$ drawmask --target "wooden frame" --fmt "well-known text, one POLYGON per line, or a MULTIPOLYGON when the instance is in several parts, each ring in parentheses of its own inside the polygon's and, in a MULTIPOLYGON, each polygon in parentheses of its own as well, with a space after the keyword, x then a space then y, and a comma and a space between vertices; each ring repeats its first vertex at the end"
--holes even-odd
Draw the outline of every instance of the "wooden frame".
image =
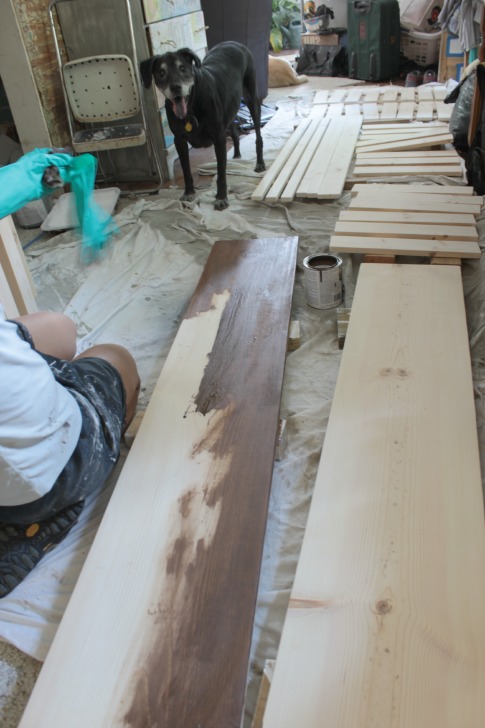
POLYGON ((15 226, 10 215, 0 220, 0 299, 8 317, 12 317, 37 311, 35 287, 20 244, 15 226))

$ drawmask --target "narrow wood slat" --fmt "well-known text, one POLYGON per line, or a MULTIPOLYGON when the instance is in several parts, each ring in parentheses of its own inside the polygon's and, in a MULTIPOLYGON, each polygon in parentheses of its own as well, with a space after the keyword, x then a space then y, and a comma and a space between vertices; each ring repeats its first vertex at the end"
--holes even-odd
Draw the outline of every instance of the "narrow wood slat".
POLYGON ((344 112, 345 116, 358 116, 362 115, 362 111, 360 105, 356 103, 346 103, 344 106, 344 112))
POLYGON ((336 102, 332 104, 329 104, 326 116, 331 118, 340 117, 344 114, 344 104, 336 102))
POLYGON ((451 115, 453 110, 453 104, 446 104, 441 101, 437 101, 436 104, 437 117, 441 120, 445 120, 449 121, 451 119, 451 115))
POLYGON ((342 127, 342 132, 332 153, 331 161, 326 174, 319 184, 316 195, 318 199, 338 199, 341 195, 344 189, 346 179, 354 152, 356 141, 360 132, 362 117, 354 117, 347 119, 342 127))
POLYGON ((384 87, 382 89, 381 101, 384 103, 388 102, 397 101, 400 94, 400 88, 397 86, 390 86, 384 87))
POLYGON ((345 98, 345 104, 353 104, 358 103, 363 95, 364 91, 363 85, 357 87, 348 89, 347 94, 345 98))
POLYGON ((352 728, 481 728, 485 723, 485 614, 485 546, 483 502, 473 388, 461 272, 456 266, 361 265, 310 510, 265 713, 264 728, 352 728))
POLYGON ((24 728, 146 728, 150 726, 239 726, 241 721, 275 447, 297 252, 297 238, 216 241, 172 346, 142 422, 20 725, 24 728))
MULTIPOLYGON (((417 122, 416 123, 404 124, 401 122, 388 122, 377 125, 377 130, 403 130, 409 128, 411 131, 416 130, 429 130, 436 131, 448 129, 448 125, 434 121, 429 123, 417 122)), ((364 124, 362 131, 364 133, 368 131, 371 132, 375 129, 375 125, 369 124, 364 124)))
POLYGON ((314 106, 315 105, 320 104, 327 104, 330 93, 331 92, 327 89, 322 89, 324 90, 320 90, 316 91, 313 101, 314 106))
POLYGON ((381 94, 381 87, 364 87, 363 102, 366 103, 377 103, 381 94))
POLYGON ((480 247, 476 241, 466 240, 441 240, 426 238, 423 234, 422 238, 406 238, 404 229, 402 237, 387 237, 351 235, 331 235, 329 248, 331 252, 354 254, 371 254, 432 257, 437 256, 455 258, 453 257, 476 259, 481 257, 480 247))
POLYGON ((401 102, 410 102, 408 101, 414 102, 416 99, 416 93, 415 88, 411 87, 400 87, 400 96, 401 102))
POLYGON ((429 101, 434 100, 433 87, 428 84, 423 84, 417 87, 416 86, 416 91, 419 103, 421 106, 421 103, 429 101))
MULTIPOLYGON (((434 158, 429 158, 418 156, 411 156, 402 158, 391 156, 387 154, 383 154, 373 157, 372 155, 356 154, 356 164, 360 166, 366 165, 369 166, 383 166, 381 167, 413 165, 419 166, 432 165, 452 165, 457 166, 462 169, 459 159, 456 154, 451 153, 447 156, 443 156, 434 158)), ((414 153, 418 155, 419 151, 414 153)))
POLYGON ((394 119, 397 117, 398 105, 397 101, 395 102, 384 102, 381 109, 380 116, 380 120, 389 119, 394 119))
POLYGON ((319 122, 318 127, 310 143, 303 153, 299 162, 280 197, 282 202, 290 202, 294 199, 297 190, 321 142, 330 122, 329 118, 319 122))
POLYGON ((343 126, 346 121, 332 118, 320 145, 315 154, 296 192, 296 197, 315 197, 319 186, 325 175, 330 165, 333 152, 342 132, 343 126))
MULTIPOLYGON (((434 160, 448 157, 452 159, 461 159, 456 151, 452 149, 444 149, 442 150, 415 150, 396 152, 392 154, 392 160, 399 159, 405 159, 413 157, 418 157, 422 159, 432 159, 434 160)), ((356 157, 389 160, 390 155, 384 152, 375 152, 358 151, 356 157)), ((388 182, 387 187, 391 186, 388 182)))
MULTIPOLYGON (((380 167, 356 166, 353 171, 354 176, 378 177, 393 176, 398 176, 410 174, 409 167, 397 166, 390 165, 380 167)), ((447 165, 437 166, 430 164, 413 167, 412 172, 413 176, 420 175, 430 176, 435 175, 445 175, 451 177, 463 177, 463 169, 461 164, 447 165)))
POLYGON ((288 159, 310 123, 310 119, 305 119, 299 125, 292 134, 278 154, 276 158, 252 194, 251 198, 256 201, 262 201, 279 173, 288 159))
POLYGON ((417 107, 416 114, 416 119, 424 121, 428 120, 432 120, 434 115, 434 100, 432 99, 428 101, 420 101, 417 107))
POLYGON ((307 166, 329 122, 328 120, 324 121, 320 119, 313 119, 310 123, 280 172, 267 193, 265 198, 267 202, 274 202, 279 199, 288 182, 292 177, 295 169, 301 161, 303 154, 307 166), (308 147, 310 150, 310 157, 307 151, 308 147))
MULTIPOLYGON (((478 203, 483 204, 483 197, 475 195, 472 187, 464 185, 416 184, 418 183, 400 184, 375 183, 367 184, 357 183, 352 188, 352 196, 361 191, 365 192, 374 191, 379 193, 386 192, 413 194, 433 194, 460 197, 470 197, 478 203)), ((438 153, 447 153, 442 150, 438 150, 438 153)), ((406 152, 402 152, 398 154, 405 154, 406 152)), ((413 152, 407 152, 409 154, 413 152)))
POLYGON ((335 225, 335 234, 371 236, 374 237, 395 237, 418 238, 429 237, 434 239, 467 240, 478 240, 478 234, 475 226, 427 225, 425 230, 422 225, 381 223, 349 222, 337 221, 335 225))
POLYGON ((0 302, 3 306, 4 312, 7 318, 17 318, 20 314, 18 308, 12 293, 9 283, 0 263, 0 302))
POLYGON ((448 133, 444 134, 431 134, 430 136, 422 135, 417 135, 413 138, 388 142, 385 142, 373 145, 366 145, 366 148, 372 151, 396 151, 416 148, 414 149, 425 147, 440 146, 444 144, 453 142, 453 136, 448 133))
POLYGON ((349 209, 362 209, 401 210, 412 210, 425 212, 427 211, 448 213, 452 212, 478 214, 481 209, 474 204, 464 204, 460 202, 455 202, 455 198, 451 196, 440 196, 424 195, 420 198, 412 194, 407 195, 403 193, 398 193, 395 196, 383 193, 379 197, 373 193, 367 194, 363 192, 352 198, 349 204, 349 209))
POLYGON ((411 121, 415 118, 416 106, 415 101, 410 101, 406 102, 400 102, 397 114, 397 119, 403 120, 407 120, 411 121))
POLYGON ((389 222, 393 222, 429 224, 437 224, 466 225, 471 226, 475 224, 475 216, 472 214, 421 212, 411 211, 391 211, 369 210, 351 210, 347 209, 340 212, 338 219, 344 221, 389 222))
POLYGON ((347 88, 338 88, 331 91, 328 98, 328 103, 333 104, 337 103, 339 104, 343 102, 347 93, 347 88))
MULTIPOLYGON (((35 312, 38 310, 34 283, 24 255, 12 217, 8 215, 0 220, 0 263, 11 294, 15 302, 15 307, 21 315, 35 312)), ((7 292, 3 298, 8 301, 9 310, 11 306, 7 292)))
POLYGON ((419 129, 411 132, 407 129, 401 132, 397 131, 392 133, 378 136, 379 135, 368 135, 359 139, 359 143, 358 146, 368 146, 388 143, 396 141, 403 141, 407 140, 412 141, 416 139, 420 140, 424 138, 431 138, 437 135, 439 136, 446 132, 437 132, 419 129))
POLYGON ((379 111, 377 103, 371 102, 367 102, 362 105, 364 120, 379 119, 379 111))

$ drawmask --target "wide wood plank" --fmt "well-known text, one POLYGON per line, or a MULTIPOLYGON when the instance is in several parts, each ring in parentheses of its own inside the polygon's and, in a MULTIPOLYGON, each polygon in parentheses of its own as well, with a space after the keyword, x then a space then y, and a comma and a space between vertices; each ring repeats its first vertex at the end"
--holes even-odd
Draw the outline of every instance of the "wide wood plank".
MULTIPOLYGON (((357 183, 353 185, 351 194, 355 195, 359 192, 370 192, 368 191, 412 194, 423 195, 433 194, 459 197, 471 197, 473 202, 483 205, 483 197, 475 195, 473 188, 465 185, 416 184, 418 183, 400 184, 397 183, 393 184, 373 182, 372 184, 357 183)), ((398 154, 413 154, 413 152, 402 152, 398 154)))
POLYGON ((456 266, 374 265, 361 265, 347 335, 297 570, 289 604, 263 724, 264 728, 439 728, 482 728, 485 724, 485 611, 479 607, 485 603, 485 539, 482 491, 474 398, 461 274, 456 266))
POLYGON ((239 728, 243 707, 260 565, 278 427, 280 401, 297 252, 297 237, 216 242, 176 336, 90 552, 23 717, 21 728, 126 728, 210 726, 239 728))
POLYGON ((407 256, 412 256, 458 258, 466 258, 477 259, 481 257, 481 252, 478 242, 469 240, 444 240, 425 238, 423 229, 423 238, 406 238, 404 229, 402 237, 386 237, 354 235, 350 236, 342 235, 331 235, 329 248, 331 252, 354 254, 396 255, 407 256))
MULTIPOLYGON (((412 138, 402 139, 380 143, 370 144, 364 144, 369 151, 397 151, 402 150, 424 148, 435 146, 440 146, 447 143, 451 144, 453 141, 453 135, 446 133, 441 134, 423 135, 419 134, 412 138)), ((363 145, 359 144, 360 149, 363 145)))

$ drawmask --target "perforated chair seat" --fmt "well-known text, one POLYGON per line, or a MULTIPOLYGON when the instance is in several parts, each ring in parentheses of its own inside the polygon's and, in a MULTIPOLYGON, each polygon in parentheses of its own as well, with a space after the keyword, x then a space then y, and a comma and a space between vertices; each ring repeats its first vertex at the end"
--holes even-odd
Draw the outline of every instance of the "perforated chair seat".
POLYGON ((146 142, 146 135, 145 130, 142 124, 132 124, 107 127, 93 128, 75 132, 72 139, 72 145, 74 149, 80 153, 86 153, 124 147, 141 145, 146 142))

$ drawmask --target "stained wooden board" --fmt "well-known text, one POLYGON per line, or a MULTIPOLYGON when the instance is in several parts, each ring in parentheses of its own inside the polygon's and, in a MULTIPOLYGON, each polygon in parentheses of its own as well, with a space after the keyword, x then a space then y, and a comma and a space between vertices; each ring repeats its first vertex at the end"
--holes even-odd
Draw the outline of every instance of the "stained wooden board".
POLYGON ((427 211, 449 213, 453 212, 462 213, 470 213, 478 216, 480 211, 476 205, 459 203, 451 196, 447 200, 437 196, 432 196, 426 195, 421 198, 414 194, 407 195, 400 193, 393 195, 388 195, 381 193, 380 195, 360 193, 356 196, 351 198, 349 205, 349 209, 357 209, 409 211, 425 212, 427 211))
POLYGON ((354 254, 369 254, 411 256, 458 258, 467 258, 476 259, 481 257, 480 247, 476 241, 466 240, 441 240, 426 238, 424 229, 422 230, 423 238, 407 238, 404 228, 401 237, 387 237, 352 235, 331 235, 329 248, 331 252, 354 254))
POLYGON ((209 726, 239 726, 242 716, 259 573, 279 419, 279 411, 297 251, 297 238, 216 242, 176 336, 99 529, 20 724, 21 728, 127 728, 209 726))
POLYGON ((468 338, 460 268, 451 266, 365 264, 360 267, 344 349, 300 556, 278 652, 263 728, 391 728, 482 728, 485 723, 485 611, 477 606, 485 604, 485 541, 482 488, 468 338))
POLYGON ((356 183, 352 188, 352 196, 361 191, 365 192, 374 191, 379 193, 384 192, 392 192, 410 194, 429 194, 453 196, 457 198, 464 197, 471 198, 479 204, 483 204, 483 197, 474 194, 473 188, 469 186, 461 185, 418 184, 416 183, 404 184, 398 184, 376 183, 368 184, 356 183))
MULTIPOLYGON (((379 166, 373 167, 356 165, 353 170, 353 175, 357 177, 361 176, 368 177, 402 176, 410 173, 410 168, 405 166, 394 166, 392 164, 385 166, 379 166)), ((412 168, 412 172, 413 176, 422 175, 426 176, 439 175, 444 175, 450 177, 463 177, 463 170, 461 164, 445 165, 438 166, 430 164, 428 165, 417 165, 412 168)))
MULTIPOLYGON (((335 224, 334 231, 336 235, 340 234, 345 235, 357 235, 377 237, 396 237, 419 238, 424 237, 424 231, 422 225, 382 223, 374 222, 369 223, 361 222, 346 222, 338 220, 335 224)), ((426 236, 434 239, 467 240, 478 240, 478 233, 475 225, 470 226, 434 225, 426 225, 426 236)))
POLYGON ((344 210, 340 212, 338 219, 342 221, 349 221, 409 223, 429 225, 430 224, 437 224, 466 225, 471 226, 475 225, 475 216, 470 213, 461 214, 457 213, 440 213, 408 211, 391 211, 369 210, 344 210))

